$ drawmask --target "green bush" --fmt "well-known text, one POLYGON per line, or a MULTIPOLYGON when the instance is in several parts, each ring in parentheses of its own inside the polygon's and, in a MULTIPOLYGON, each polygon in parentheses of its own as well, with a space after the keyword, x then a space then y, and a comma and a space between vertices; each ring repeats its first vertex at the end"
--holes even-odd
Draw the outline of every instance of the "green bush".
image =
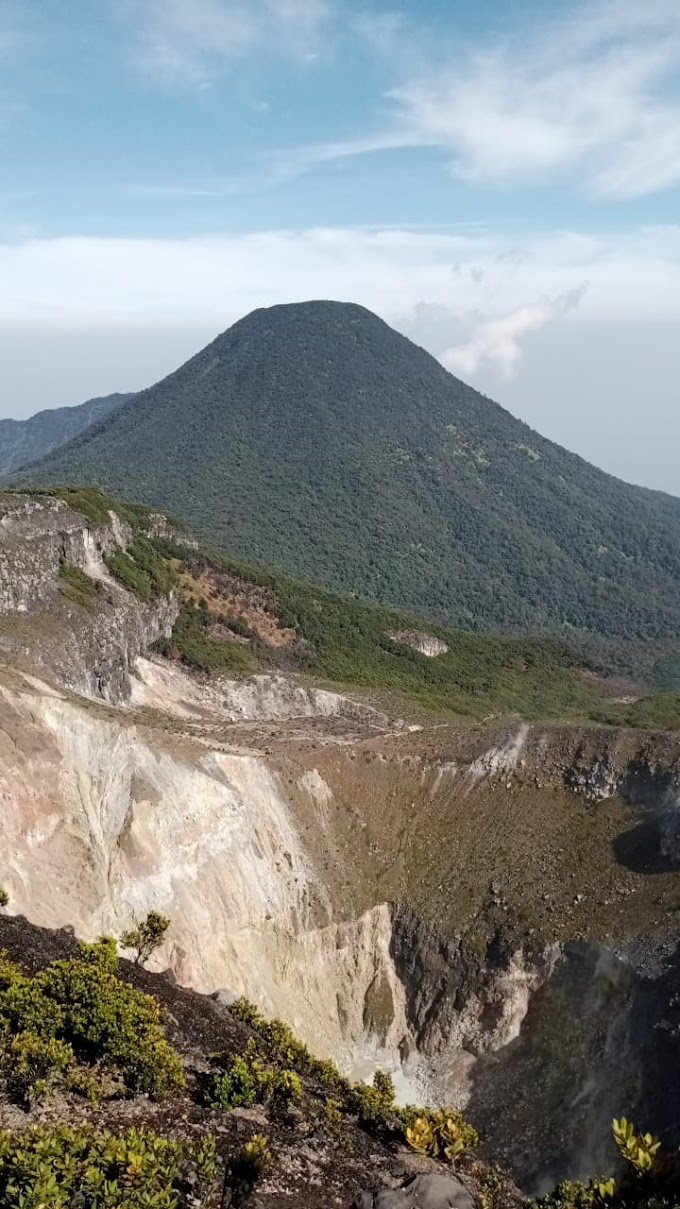
POLYGON ((292 1070, 276 1070, 270 1075, 268 1090, 273 1103, 286 1107, 298 1102, 302 1096, 302 1086, 299 1076, 292 1070))
POLYGON ((215 1076, 207 1094, 207 1103, 213 1108, 228 1111, 237 1107, 242 1107, 254 1104, 263 1085, 259 1069, 254 1066, 253 1061, 244 1055, 237 1054, 230 1059, 226 1071, 215 1076))
POLYGON ((226 1068, 220 1073, 215 1075, 208 1087, 205 1098, 210 1107, 226 1111, 260 1102, 271 1101, 280 1106, 287 1106, 300 1100, 302 1093, 302 1086, 298 1075, 292 1070, 272 1068, 263 1062, 253 1043, 249 1043, 244 1052, 225 1058, 226 1068))
POLYGON ((9 895, 4 887, 0 886, 0 908, 6 907, 9 903, 9 895))
POLYGON ((10 1037, 2 1051, 2 1066, 7 1076, 9 1089, 13 1096, 23 1102, 42 1096, 48 1092, 52 1083, 70 1067, 74 1060, 73 1048, 68 1044, 55 1038, 43 1038, 29 1030, 10 1037))
POLYGON ((349 1094, 349 1108, 358 1114, 360 1125, 372 1125, 385 1118, 394 1109, 394 1089, 393 1082, 389 1074, 377 1070, 374 1075, 372 1085, 358 1083, 353 1086, 349 1094))
POLYGON ((44 1043, 58 1042, 70 1047, 77 1062, 92 1066, 99 1065, 119 1073, 128 1089, 160 1096, 171 1092, 184 1083, 181 1060, 165 1039, 161 1029, 161 1009, 155 999, 140 992, 115 976, 115 940, 105 938, 95 945, 80 944, 78 957, 55 961, 32 977, 23 975, 4 955, 0 960, 0 1023, 5 1052, 19 1034, 28 1034, 44 1043))
POLYGON ((216 1178, 215 1138, 206 1137, 197 1143, 181 1142, 162 1137, 150 1129, 132 1128, 118 1135, 90 1128, 60 1125, 35 1127, 20 1133, 0 1132, 0 1205, 13 1209, 58 1209, 78 1204, 83 1209, 173 1209, 179 1204, 179 1189, 191 1175, 198 1194, 208 1193, 216 1178))

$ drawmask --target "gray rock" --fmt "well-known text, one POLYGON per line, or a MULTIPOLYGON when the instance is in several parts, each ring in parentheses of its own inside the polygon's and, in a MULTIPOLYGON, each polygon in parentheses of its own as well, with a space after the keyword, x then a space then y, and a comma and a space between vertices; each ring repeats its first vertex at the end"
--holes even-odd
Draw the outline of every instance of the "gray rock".
POLYGON ((475 1203, 470 1193, 456 1176, 435 1174, 420 1174, 412 1177, 399 1189, 382 1189, 374 1193, 366 1192, 359 1194, 353 1204, 353 1209, 475 1209, 475 1203))
POLYGON ((212 995, 213 1000, 222 1006, 229 1008, 231 1007, 238 997, 236 993, 229 989, 223 988, 215 991, 212 995))

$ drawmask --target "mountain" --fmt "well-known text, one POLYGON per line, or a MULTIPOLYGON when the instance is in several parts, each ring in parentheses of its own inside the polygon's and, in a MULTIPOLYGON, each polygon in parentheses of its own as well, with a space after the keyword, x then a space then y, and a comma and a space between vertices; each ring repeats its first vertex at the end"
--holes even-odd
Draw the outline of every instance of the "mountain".
POLYGON ((624 670, 643 670, 669 687, 680 681, 680 500, 618 481, 537 434, 495 403, 449 374, 437 361, 361 306, 322 301, 260 309, 246 316, 174 373, 23 474, 31 483, 83 482, 163 507, 189 522, 203 540, 250 562, 274 564, 322 583, 416 610, 442 622, 475 629, 556 630, 600 644, 624 670))
POLYGON ((133 397, 130 393, 115 393, 110 395, 89 400, 79 405, 41 411, 25 420, 0 419, 0 474, 8 474, 27 464, 45 456, 66 443, 133 397))

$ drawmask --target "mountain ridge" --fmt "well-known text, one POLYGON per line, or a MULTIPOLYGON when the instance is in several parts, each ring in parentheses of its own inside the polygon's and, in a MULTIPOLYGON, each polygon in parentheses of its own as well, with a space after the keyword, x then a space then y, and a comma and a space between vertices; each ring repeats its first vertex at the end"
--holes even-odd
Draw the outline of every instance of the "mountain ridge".
POLYGON ((405 607, 445 623, 478 629, 566 631, 615 652, 620 666, 674 685, 680 677, 676 634, 680 628, 680 500, 648 489, 628 486, 546 439, 494 402, 452 376, 435 359, 356 303, 311 302, 259 309, 240 320, 173 373, 22 474, 34 482, 82 481, 170 510, 191 524, 203 540, 250 562, 279 566, 320 583, 405 607))
POLYGON ((115 392, 105 396, 100 396, 87 400, 82 404, 42 410, 23 420, 8 418, 0 419, 0 474, 12 473, 60 448, 115 409, 133 398, 133 393, 115 392))

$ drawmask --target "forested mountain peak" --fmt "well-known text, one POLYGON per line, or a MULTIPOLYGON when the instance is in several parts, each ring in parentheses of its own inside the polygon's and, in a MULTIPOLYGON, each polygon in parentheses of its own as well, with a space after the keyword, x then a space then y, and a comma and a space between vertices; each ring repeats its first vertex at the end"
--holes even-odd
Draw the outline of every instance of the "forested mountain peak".
POLYGON ((175 372, 29 471, 31 482, 87 482, 171 510, 222 550, 253 562, 278 565, 326 584, 413 609, 441 621, 469 627, 565 631, 613 651, 620 665, 651 670, 664 683, 680 678, 677 640, 680 624, 680 500, 627 485, 540 436, 506 410, 448 373, 434 358, 359 305, 329 301, 312 301, 257 310, 240 320, 175 372))

